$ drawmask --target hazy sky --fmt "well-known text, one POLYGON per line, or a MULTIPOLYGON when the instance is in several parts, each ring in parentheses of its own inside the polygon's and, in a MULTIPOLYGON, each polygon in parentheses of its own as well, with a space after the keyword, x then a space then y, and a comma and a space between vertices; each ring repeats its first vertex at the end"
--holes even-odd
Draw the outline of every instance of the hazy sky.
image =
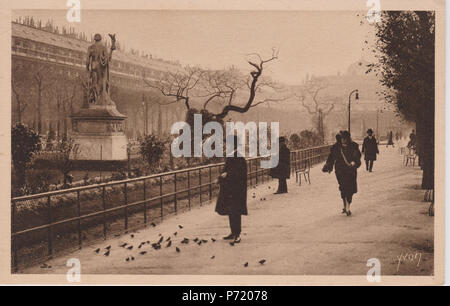
MULTIPOLYGON (((336 11, 332 12, 308 11, 187 11, 123 10, 109 11, 82 11, 81 22, 69 24, 79 31, 84 31, 89 37, 91 33, 116 33, 117 40, 126 47, 144 51, 165 59, 178 60, 183 64, 199 65, 210 68, 218 69, 234 65, 246 72, 251 70, 245 60, 248 53, 257 52, 264 57, 270 56, 272 47, 279 48, 279 59, 267 65, 266 73, 277 80, 292 84, 299 83, 306 74, 324 75, 335 74, 339 71, 344 72, 349 65, 363 57, 370 60, 370 53, 363 41, 373 41, 373 28, 366 23, 360 24, 364 12, 336 11)), ((14 11, 13 20, 18 16, 34 16, 42 20, 53 19, 56 25, 69 25, 66 19, 66 11, 32 10, 34 11, 14 11)))

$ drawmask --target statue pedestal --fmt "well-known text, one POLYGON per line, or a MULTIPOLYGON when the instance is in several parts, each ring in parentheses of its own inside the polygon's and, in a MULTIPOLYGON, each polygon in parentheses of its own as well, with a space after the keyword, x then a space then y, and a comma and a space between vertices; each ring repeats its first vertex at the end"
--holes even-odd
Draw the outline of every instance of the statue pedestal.
POLYGON ((128 142, 124 130, 124 121, 126 117, 118 112, 115 105, 94 105, 87 108, 82 108, 78 112, 71 116, 72 122, 72 136, 76 145, 78 146, 77 155, 71 158, 78 160, 123 160, 127 159, 127 146, 128 142))

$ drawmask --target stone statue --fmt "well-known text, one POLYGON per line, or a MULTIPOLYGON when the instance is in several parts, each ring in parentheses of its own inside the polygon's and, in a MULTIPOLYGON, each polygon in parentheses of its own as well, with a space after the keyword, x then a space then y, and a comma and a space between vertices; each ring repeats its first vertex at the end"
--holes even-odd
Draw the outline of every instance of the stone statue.
POLYGON ((92 104, 97 104, 101 105, 113 103, 109 97, 109 90, 110 86, 109 81, 109 64, 112 58, 112 53, 116 48, 115 41, 116 43, 115 34, 109 34, 111 41, 111 47, 109 53, 106 47, 102 42, 102 38, 100 34, 95 34, 94 39, 95 43, 88 47, 87 53, 86 68, 89 73, 88 90, 88 102, 92 104))

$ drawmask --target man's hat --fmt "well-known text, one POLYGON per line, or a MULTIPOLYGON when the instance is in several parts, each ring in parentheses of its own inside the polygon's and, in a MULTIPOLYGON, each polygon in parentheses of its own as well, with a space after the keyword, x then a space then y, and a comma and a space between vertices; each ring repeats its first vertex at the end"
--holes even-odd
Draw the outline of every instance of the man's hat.
POLYGON ((368 134, 373 134, 373 130, 369 128, 367 131, 368 134))
POLYGON ((101 35, 97 33, 97 34, 94 35, 94 40, 97 41, 101 41, 102 40, 102 36, 101 35))

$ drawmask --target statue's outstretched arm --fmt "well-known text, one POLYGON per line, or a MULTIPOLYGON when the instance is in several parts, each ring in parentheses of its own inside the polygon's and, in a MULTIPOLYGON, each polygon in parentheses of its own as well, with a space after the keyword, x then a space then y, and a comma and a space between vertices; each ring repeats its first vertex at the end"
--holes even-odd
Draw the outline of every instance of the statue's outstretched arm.
POLYGON ((112 58, 112 54, 113 52, 116 48, 116 41, 115 34, 107 34, 110 36, 111 40, 111 46, 109 54, 109 60, 110 62, 112 58))

